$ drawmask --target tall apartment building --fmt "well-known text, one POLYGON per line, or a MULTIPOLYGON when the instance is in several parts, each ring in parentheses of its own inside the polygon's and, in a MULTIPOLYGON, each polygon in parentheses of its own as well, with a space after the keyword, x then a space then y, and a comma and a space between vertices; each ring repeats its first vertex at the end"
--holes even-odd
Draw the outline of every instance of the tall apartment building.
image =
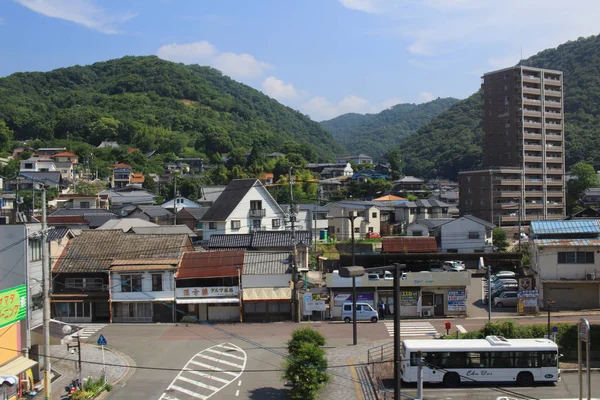
POLYGON ((471 214, 496 224, 511 225, 537 220, 563 219, 565 215, 565 167, 563 93, 563 76, 561 71, 542 69, 517 65, 510 68, 484 74, 482 78, 482 88, 484 101, 483 132, 483 170, 459 172, 461 214, 471 214))

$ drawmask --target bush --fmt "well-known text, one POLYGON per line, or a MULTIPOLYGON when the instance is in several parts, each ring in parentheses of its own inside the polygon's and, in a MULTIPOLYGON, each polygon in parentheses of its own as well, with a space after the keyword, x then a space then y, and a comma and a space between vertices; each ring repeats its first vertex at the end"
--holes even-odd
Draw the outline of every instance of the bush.
POLYGON ((289 355, 293 357, 297 355, 299 349, 301 344, 305 342, 314 344, 318 346, 324 346, 326 342, 324 336, 320 333, 314 330, 309 327, 305 327, 293 331, 291 339, 287 342, 288 350, 289 355))
POLYGON ((284 362, 284 370, 283 378, 287 381, 291 382, 293 387, 290 393, 290 399, 301 400, 313 400, 318 398, 318 393, 330 379, 330 377, 327 372, 328 363, 325 357, 325 351, 316 344, 308 342, 301 342, 296 350, 296 355, 293 359, 289 359, 284 362))
POLYGON ((292 334, 291 339, 287 342, 289 357, 283 364, 283 379, 291 383, 292 387, 290 394, 291 399, 305 400, 310 400, 317 399, 317 393, 329 382, 330 377, 327 371, 328 363, 325 357, 325 351, 321 348, 326 342, 323 335, 309 327, 296 329, 292 334))

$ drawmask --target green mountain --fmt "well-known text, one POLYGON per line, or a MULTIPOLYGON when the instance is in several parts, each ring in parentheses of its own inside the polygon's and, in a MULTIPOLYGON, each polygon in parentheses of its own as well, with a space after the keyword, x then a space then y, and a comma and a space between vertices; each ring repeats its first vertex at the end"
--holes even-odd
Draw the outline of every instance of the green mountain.
POLYGON ((422 104, 399 104, 376 114, 362 114, 350 113, 342 115, 330 120, 321 122, 322 126, 332 134, 336 141, 340 143, 349 153, 365 153, 379 159, 392 147, 398 144, 402 138, 410 135, 460 100, 452 98, 439 98, 436 100, 422 104))
MULTIPOLYGON (((596 170, 600 169, 600 94, 600 36, 593 36, 568 42, 553 49, 547 49, 523 61, 522 65, 564 71, 565 134, 566 162, 567 168, 581 161, 591 163, 596 170)), ((451 107, 428 124, 419 129, 415 134, 405 138, 400 145, 405 165, 404 173, 429 178, 439 176, 456 180, 459 171, 480 168, 482 159, 482 130, 483 102, 480 94, 477 93, 451 107)))
POLYGON ((254 89, 224 76, 213 68, 169 62, 153 56, 143 57, 126 57, 86 66, 74 66, 46 72, 17 73, 0 79, 0 122, 4 121, 14 132, 15 139, 23 140, 37 138, 47 141, 67 138, 96 145, 105 140, 114 140, 146 150, 157 150, 162 153, 214 155, 235 150, 249 151, 253 146, 267 152, 293 148, 312 161, 330 160, 343 150, 320 125, 297 111, 283 105, 254 89))

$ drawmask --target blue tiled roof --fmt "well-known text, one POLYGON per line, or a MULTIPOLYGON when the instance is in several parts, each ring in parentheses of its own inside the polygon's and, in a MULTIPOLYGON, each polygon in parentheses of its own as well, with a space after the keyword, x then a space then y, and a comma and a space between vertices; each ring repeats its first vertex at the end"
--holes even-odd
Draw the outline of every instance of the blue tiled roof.
POLYGON ((562 234, 581 234, 600 233, 600 227, 599 220, 590 219, 588 220, 573 220, 551 221, 531 221, 531 232, 535 235, 562 234))

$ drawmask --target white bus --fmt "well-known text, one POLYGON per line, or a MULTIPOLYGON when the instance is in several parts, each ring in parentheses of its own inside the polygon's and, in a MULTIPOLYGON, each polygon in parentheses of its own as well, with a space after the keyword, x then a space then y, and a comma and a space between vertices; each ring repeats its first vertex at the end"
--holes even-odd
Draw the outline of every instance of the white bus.
POLYGON ((419 351, 421 351, 424 362, 423 373, 423 383, 442 383, 450 387, 455 387, 462 383, 485 383, 489 382, 506 383, 516 383, 523 386, 529 386, 537 382, 557 382, 560 378, 558 346, 549 339, 507 339, 496 336, 489 336, 483 339, 415 340, 404 340, 402 350, 401 377, 404 382, 417 382, 419 351))

